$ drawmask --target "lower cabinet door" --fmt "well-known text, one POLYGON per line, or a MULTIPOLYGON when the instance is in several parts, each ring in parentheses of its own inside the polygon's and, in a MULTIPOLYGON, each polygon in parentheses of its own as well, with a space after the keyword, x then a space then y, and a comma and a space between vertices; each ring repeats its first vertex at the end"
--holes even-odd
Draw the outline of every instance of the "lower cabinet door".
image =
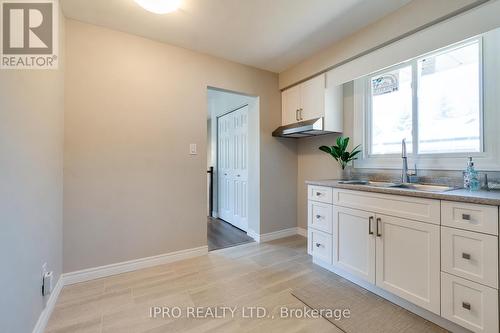
POLYGON ((322 231, 317 230, 313 228, 308 228, 308 239, 310 248, 310 252, 314 259, 318 259, 327 264, 332 265, 332 235, 329 234, 322 231))
POLYGON ((333 260, 333 265, 353 275, 373 284, 375 283, 375 247, 374 220, 375 214, 369 212, 342 207, 334 206, 333 211, 333 260))
POLYGON ((427 310, 440 315, 440 225, 425 223, 377 214, 376 219, 376 285, 427 310))
POLYGON ((458 277, 442 272, 442 316, 447 319, 456 323, 474 332, 491 333, 499 333, 499 310, 498 305, 499 297, 498 290, 458 277))

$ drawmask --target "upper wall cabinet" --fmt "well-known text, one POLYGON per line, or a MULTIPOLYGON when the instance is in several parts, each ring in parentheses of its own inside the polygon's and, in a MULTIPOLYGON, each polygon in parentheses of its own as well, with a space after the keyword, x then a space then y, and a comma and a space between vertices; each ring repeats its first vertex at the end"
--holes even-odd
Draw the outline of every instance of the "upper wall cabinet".
POLYGON ((297 138, 333 133, 341 133, 343 130, 343 86, 327 86, 326 81, 326 75, 322 74, 309 80, 285 90, 282 93, 282 126, 273 132, 273 136, 277 136, 297 138))
POLYGON ((286 125, 294 123, 300 121, 299 116, 301 100, 300 93, 300 85, 297 85, 282 92, 282 125, 286 125))
POLYGON ((326 81, 324 74, 309 80, 305 82, 300 85, 301 91, 301 107, 300 114, 301 120, 308 120, 324 116, 325 110, 325 87, 326 81))
POLYGON ((298 122, 318 118, 324 116, 325 110, 325 75, 323 74, 286 90, 282 92, 282 125, 287 125, 298 122))

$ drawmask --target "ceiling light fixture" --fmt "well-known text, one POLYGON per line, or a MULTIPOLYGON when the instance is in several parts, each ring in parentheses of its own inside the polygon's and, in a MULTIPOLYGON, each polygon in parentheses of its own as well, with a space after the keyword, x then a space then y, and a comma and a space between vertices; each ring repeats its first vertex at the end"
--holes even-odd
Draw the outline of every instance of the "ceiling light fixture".
POLYGON ((158 14, 164 14, 172 12, 177 10, 180 6, 181 0, 135 0, 136 3, 146 10, 158 14))

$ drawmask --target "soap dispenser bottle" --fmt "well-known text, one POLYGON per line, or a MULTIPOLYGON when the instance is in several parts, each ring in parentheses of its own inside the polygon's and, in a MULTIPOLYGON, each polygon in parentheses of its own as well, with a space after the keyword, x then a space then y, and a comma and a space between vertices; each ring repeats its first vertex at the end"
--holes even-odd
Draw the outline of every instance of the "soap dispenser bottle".
POLYGON ((467 164, 467 167, 464 173, 464 188, 468 189, 471 191, 476 191, 480 189, 480 184, 479 175, 477 171, 475 170, 474 163, 471 156, 470 158, 469 156, 469 160, 467 164))

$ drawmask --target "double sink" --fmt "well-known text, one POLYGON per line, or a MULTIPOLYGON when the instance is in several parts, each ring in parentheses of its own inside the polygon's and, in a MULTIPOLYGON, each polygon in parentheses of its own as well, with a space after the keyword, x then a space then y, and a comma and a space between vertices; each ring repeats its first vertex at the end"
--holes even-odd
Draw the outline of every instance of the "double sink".
POLYGON ((395 188, 412 190, 428 192, 443 192, 453 190, 456 188, 443 185, 426 184, 412 183, 402 183, 382 182, 363 180, 346 180, 344 181, 338 181, 339 184, 354 185, 362 185, 374 187, 391 188, 395 188))

